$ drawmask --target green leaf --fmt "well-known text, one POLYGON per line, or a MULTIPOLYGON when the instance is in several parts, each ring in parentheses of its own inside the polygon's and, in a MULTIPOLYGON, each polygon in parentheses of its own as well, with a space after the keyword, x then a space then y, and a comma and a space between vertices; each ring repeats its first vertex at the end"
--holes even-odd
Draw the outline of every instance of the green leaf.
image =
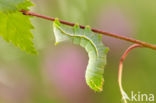
POLYGON ((14 12, 22 9, 27 10, 29 9, 27 8, 33 5, 29 0, 0 0, 0 11, 3 12, 7 13, 8 12, 14 12))
POLYGON ((32 40, 33 40, 33 36, 30 30, 34 28, 33 27, 29 19, 30 19, 30 16, 23 15, 19 10, 28 10, 28 6, 29 7, 33 5, 29 0, 0 0, 0 36, 2 36, 5 41, 13 43, 16 46, 20 48, 20 49, 32 54, 36 54, 37 53, 34 47, 32 40))
POLYGON ((31 32, 30 31, 33 27, 30 22, 29 18, 31 17, 27 16, 26 16, 19 12, 6 14, 1 12, 0 13, 0 36, 2 36, 7 42, 11 42, 16 46, 27 52, 32 54, 36 54, 36 49, 35 51, 34 46, 32 42, 33 36, 31 32))

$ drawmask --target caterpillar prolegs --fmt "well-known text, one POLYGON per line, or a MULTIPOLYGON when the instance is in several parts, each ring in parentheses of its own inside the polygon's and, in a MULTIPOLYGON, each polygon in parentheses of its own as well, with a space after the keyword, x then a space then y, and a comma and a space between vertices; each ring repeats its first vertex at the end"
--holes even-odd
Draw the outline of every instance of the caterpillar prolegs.
POLYGON ((77 24, 73 25, 75 26, 71 28, 69 27, 67 27, 61 24, 58 19, 55 19, 54 23, 53 24, 54 33, 56 41, 56 44, 67 40, 71 40, 74 44, 78 44, 83 47, 84 47, 88 54, 89 58, 88 64, 87 67, 85 76, 86 80, 87 83, 89 87, 95 91, 99 92, 103 90, 103 86, 104 80, 103 76, 104 72, 104 67, 106 63, 106 55, 108 51, 108 47, 107 49, 102 42, 102 35, 98 35, 92 32, 89 26, 86 26, 85 29, 80 29, 79 25, 77 24))

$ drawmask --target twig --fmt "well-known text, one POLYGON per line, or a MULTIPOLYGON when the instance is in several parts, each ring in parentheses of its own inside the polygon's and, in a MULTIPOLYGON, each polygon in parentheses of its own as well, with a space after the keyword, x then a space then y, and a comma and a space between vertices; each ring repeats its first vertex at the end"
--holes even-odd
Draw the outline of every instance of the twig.
MULTIPOLYGON (((133 38, 120 35, 107 32, 93 28, 91 30, 96 33, 98 33, 112 37, 123 40, 128 41, 133 43, 142 45, 142 46, 156 50, 156 45, 151 44, 138 40, 137 40, 133 38)), ((48 20, 54 21, 55 19, 56 18, 46 16, 32 12, 31 12, 24 10, 19 11, 21 12, 25 15, 29 15, 34 16, 48 20)), ((59 20, 61 23, 66 25, 73 26, 76 24, 68 22, 67 21, 59 20)), ((84 29, 85 27, 86 26, 80 25, 80 28, 84 29)))

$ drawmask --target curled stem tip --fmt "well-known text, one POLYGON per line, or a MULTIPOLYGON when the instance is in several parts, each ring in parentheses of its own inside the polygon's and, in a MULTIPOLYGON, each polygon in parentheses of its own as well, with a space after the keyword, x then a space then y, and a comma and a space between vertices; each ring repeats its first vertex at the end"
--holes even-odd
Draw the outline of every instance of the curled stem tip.
POLYGON ((119 68, 118 77, 118 81, 120 89, 121 94, 122 96, 122 100, 123 98, 124 103, 127 103, 127 100, 131 100, 130 99, 124 90, 122 86, 122 75, 123 67, 123 63, 125 59, 129 52, 135 48, 139 47, 143 47, 144 46, 137 44, 133 44, 135 45, 131 45, 124 53, 121 57, 119 64, 119 68))

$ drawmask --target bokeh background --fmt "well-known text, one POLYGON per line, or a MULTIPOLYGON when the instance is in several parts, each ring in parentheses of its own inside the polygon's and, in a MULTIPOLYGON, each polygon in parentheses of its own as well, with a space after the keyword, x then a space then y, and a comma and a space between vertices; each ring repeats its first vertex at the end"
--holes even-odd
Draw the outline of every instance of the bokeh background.
MULTIPOLYGON (((79 46, 68 43, 64 43, 54 46, 55 40, 52 28, 52 22, 34 17, 32 19, 35 29, 31 31, 34 33, 34 43, 40 55, 30 55, 23 52, 16 48, 11 44, 8 44, 0 37, 0 103, 121 103, 121 98, 117 80, 119 60, 124 51, 131 43, 105 36, 103 36, 103 43, 110 48, 108 55, 108 60, 104 75, 105 80, 103 92, 97 93, 91 90, 85 83, 85 71, 88 60, 87 52, 79 46)), ((67 21, 79 23, 83 25, 89 25, 93 27, 101 29, 108 32, 116 33, 122 35, 128 36, 151 43, 156 44, 156 0, 31 0, 36 4, 31 10, 38 13, 53 17, 57 17, 67 21)), ((156 51, 149 49, 139 48, 132 51, 124 63, 123 84, 126 92, 130 95, 131 91, 145 93, 149 93, 156 94, 156 75, 155 77, 156 69, 156 51)))

